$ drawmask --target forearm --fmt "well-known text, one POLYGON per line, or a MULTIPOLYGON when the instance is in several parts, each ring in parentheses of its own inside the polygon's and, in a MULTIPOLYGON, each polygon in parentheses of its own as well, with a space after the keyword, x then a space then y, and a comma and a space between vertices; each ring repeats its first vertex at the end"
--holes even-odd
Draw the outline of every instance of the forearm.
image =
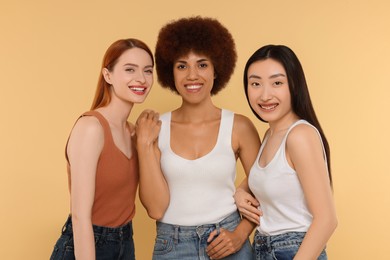
POLYGON ((158 158, 153 148, 154 147, 143 147, 139 149, 139 162, 140 174, 139 191, 140 199, 147 211, 149 216, 154 219, 160 219, 164 214, 169 204, 169 189, 160 167, 160 163, 158 158))
POLYGON ((240 223, 236 228, 234 231, 240 239, 241 241, 242 246, 248 238, 250 236, 254 229, 257 225, 254 223, 244 218, 243 218, 240 223))
POLYGON ((245 177, 238 187, 237 186, 236 190, 244 190, 246 192, 251 193, 250 188, 249 190, 248 179, 249 178, 245 177))
POLYGON ((74 250, 76 259, 81 260, 95 260, 95 244, 92 224, 90 219, 85 219, 77 217, 77 215, 72 215, 72 223, 74 239, 74 250))
POLYGON ((326 244, 330 238, 337 226, 337 220, 335 216, 330 216, 328 217, 323 217, 320 219, 315 219, 314 217, 312 224, 307 232, 303 241, 294 259, 295 260, 317 259, 326 246, 326 244))
POLYGON ((162 218, 169 204, 169 191, 164 184, 165 180, 159 180, 150 175, 146 177, 140 177, 140 184, 139 193, 141 202, 147 211, 149 216, 154 219, 158 220, 162 218))

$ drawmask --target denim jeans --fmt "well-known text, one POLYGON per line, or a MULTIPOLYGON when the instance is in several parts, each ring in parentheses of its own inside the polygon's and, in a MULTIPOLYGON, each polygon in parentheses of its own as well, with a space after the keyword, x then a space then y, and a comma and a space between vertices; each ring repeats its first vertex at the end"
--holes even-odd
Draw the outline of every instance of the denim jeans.
MULTIPOLYGON (((240 222, 241 218, 237 212, 235 212, 220 222, 215 224, 209 224, 198 226, 180 226, 157 222, 157 238, 156 236, 153 256, 153 260, 192 260, 196 259, 203 260, 210 259, 206 252, 206 247, 208 246, 207 239, 209 235, 213 230, 223 228, 233 232, 240 222)), ((249 241, 248 239, 239 251, 223 259, 236 260, 254 259, 254 253, 249 241)))
MULTIPOLYGON (((291 232, 283 234, 272 236, 264 236, 260 234, 257 230, 255 233, 253 244, 255 251, 257 260, 292 260, 296 254, 305 236, 306 232, 291 232)), ((317 259, 320 260, 327 260, 326 250, 324 249, 321 254, 317 259)))
MULTIPOLYGON (((135 260, 135 254, 133 236, 132 222, 130 222, 123 226, 116 228, 105 227, 93 225, 94 236, 95 238, 96 260, 112 260, 116 259, 121 260, 135 260)), ((73 235, 71 216, 69 216, 62 230, 62 234, 55 245, 50 260, 75 260, 74 250, 73 235)))

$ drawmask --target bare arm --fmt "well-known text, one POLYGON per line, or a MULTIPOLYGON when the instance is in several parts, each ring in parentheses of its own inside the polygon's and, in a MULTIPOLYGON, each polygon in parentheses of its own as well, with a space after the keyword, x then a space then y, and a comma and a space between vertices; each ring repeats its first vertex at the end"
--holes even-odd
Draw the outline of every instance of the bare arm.
POLYGON ((169 204, 169 188, 160 167, 160 152, 157 145, 157 140, 161 125, 161 121, 159 121, 159 115, 151 110, 146 110, 142 112, 137 120, 136 128, 137 140, 137 146, 139 162, 140 172, 139 193, 141 202, 146 209, 150 217, 157 220, 162 218, 169 204))
POLYGON ((92 209, 94 200, 95 188, 95 179, 98 159, 103 147, 104 139, 103 129, 98 121, 95 117, 86 116, 79 119, 73 129, 68 142, 67 152, 70 164, 71 176, 71 209, 74 237, 75 255, 77 259, 95 259, 95 245, 92 224, 92 209))
MULTIPOLYGON (((243 166, 246 175, 248 176, 251 167, 256 158, 258 150, 260 146, 260 139, 256 130, 252 122, 247 117, 236 114, 234 120, 232 144, 235 151, 243 166)), ((222 229, 221 232, 207 248, 209 256, 214 259, 221 259, 240 250, 257 224, 253 223, 246 219, 242 219, 240 223, 234 231, 232 232, 222 229)), ((209 235, 208 241, 212 241, 217 234, 215 230, 209 235)))
POLYGON ((305 125, 299 125, 292 130, 287 139, 287 158, 297 173, 304 192, 309 209, 313 216, 313 221, 294 259, 317 259, 321 252, 325 247, 327 242, 337 226, 337 219, 326 165, 319 136, 312 127, 305 125))

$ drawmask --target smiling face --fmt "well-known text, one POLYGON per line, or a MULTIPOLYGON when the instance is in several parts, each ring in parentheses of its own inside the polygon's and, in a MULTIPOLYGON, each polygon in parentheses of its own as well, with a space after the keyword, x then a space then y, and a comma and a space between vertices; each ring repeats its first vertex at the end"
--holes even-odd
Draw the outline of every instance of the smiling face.
POLYGON ((174 63, 173 68, 173 72, 175 84, 177 90, 184 100, 191 103, 195 103, 200 102, 206 99, 212 97, 210 93, 213 87, 214 79, 214 67, 211 61, 207 56, 191 52, 186 55, 177 59, 174 63))
POLYGON ((112 96, 112 100, 117 99, 127 102, 134 103, 142 103, 148 94, 153 84, 153 61, 149 54, 144 50, 140 48, 131 48, 126 51, 119 57, 117 62, 111 71, 105 68, 102 71, 104 77, 107 83, 111 85, 112 96))
POLYGON ((294 115, 291 105, 291 97, 289 88, 287 75, 283 66, 278 62, 272 59, 266 59, 264 60, 256 61, 249 66, 247 75, 248 83, 247 87, 248 91, 248 96, 249 102, 254 111, 264 120, 271 124, 279 121, 294 115))

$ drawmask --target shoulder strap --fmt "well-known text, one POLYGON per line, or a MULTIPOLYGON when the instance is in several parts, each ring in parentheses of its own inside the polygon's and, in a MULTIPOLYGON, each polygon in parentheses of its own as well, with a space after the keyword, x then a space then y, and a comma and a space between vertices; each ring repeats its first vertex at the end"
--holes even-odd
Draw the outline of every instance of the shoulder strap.
MULTIPOLYGON (((104 137, 105 143, 108 142, 114 143, 113 142, 113 140, 111 132, 108 121, 106 120, 102 114, 94 110, 90 111, 88 111, 82 114, 75 122, 72 128, 72 130, 79 119, 84 116, 93 116, 97 118, 102 126, 104 133, 104 137)), ((68 161, 67 148, 70 136, 69 134, 66 144, 65 149, 65 156, 67 161, 68 161)))
POLYGON ((320 134, 317 128, 305 120, 304 119, 300 119, 302 120, 299 120, 292 125, 291 125, 286 134, 283 141, 282 142, 284 143, 284 147, 289 133, 294 127, 300 124, 305 124, 313 128, 317 133, 320 139, 322 147, 324 157, 326 164, 327 169, 328 169, 327 160, 327 156, 326 154, 324 145, 320 134))
POLYGON ((158 139, 158 145, 160 149, 162 149, 166 147, 170 147, 170 132, 171 116, 171 112, 166 112, 160 116, 160 119, 162 123, 158 139))
POLYGON ((217 141, 216 145, 216 149, 220 149, 219 147, 221 144, 224 150, 226 148, 224 147, 229 147, 231 150, 232 144, 232 136, 234 120, 234 112, 228 110, 222 109, 221 112, 221 119, 219 128, 218 133, 217 141))

